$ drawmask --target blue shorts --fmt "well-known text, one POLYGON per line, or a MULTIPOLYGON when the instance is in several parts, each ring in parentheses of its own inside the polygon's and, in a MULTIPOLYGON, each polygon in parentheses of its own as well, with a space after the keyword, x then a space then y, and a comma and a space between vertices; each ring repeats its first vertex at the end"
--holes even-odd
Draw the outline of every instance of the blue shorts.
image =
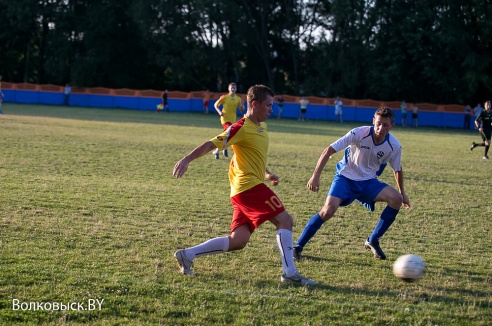
POLYGON ((361 181, 353 181, 341 175, 336 174, 333 179, 328 195, 342 199, 340 206, 347 206, 356 200, 370 211, 374 211, 375 207, 374 198, 388 185, 382 182, 377 179, 373 179, 361 181))

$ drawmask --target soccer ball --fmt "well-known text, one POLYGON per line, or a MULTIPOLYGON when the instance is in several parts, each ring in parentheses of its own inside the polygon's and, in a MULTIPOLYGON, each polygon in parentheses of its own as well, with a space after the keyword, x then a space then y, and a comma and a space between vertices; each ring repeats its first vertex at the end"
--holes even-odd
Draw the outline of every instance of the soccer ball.
POLYGON ((394 263, 393 268, 393 272, 395 276, 406 282, 415 282, 419 280, 423 275, 425 268, 425 264, 422 258, 416 255, 411 254, 407 254, 399 257, 394 263))

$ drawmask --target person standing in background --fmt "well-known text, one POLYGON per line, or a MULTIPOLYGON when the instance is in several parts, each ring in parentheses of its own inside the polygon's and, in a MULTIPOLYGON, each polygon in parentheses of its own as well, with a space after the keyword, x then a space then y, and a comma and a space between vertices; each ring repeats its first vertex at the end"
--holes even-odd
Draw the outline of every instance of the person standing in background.
POLYGON ((204 114, 208 114, 209 113, 208 109, 210 98, 210 94, 209 90, 206 90, 204 95, 203 102, 203 112, 204 114))
POLYGON ((307 100, 304 96, 300 99, 299 104, 300 102, 300 114, 298 120, 300 121, 304 121, 306 112, 307 112, 307 105, 309 104, 309 100, 307 100))
POLYGON ((412 126, 416 128, 418 127, 418 107, 416 103, 413 103, 412 114, 412 126))
POLYGON ((1 81, 2 81, 2 77, 0 74, 0 114, 3 114, 3 111, 1 110, 3 101, 4 93, 3 95, 1 81))
POLYGON ((167 111, 168 112, 169 112, 168 97, 168 90, 166 89, 163 93, 162 97, 162 101, 163 109, 167 111))
MULTIPOLYGON (((214 107, 220 117, 220 120, 224 130, 228 129, 232 124, 236 122, 237 116, 236 112, 238 108, 242 114, 244 107, 242 99, 236 93, 237 89, 237 85, 234 83, 230 83, 228 87, 229 93, 221 96, 215 103, 214 107), (222 109, 219 108, 222 106, 222 109)), ((214 157, 219 160, 219 150, 217 147, 213 152, 214 157)), ((226 148, 224 148, 223 153, 224 157, 228 157, 228 152, 226 148)))
POLYGON ((64 102, 65 106, 69 106, 69 100, 71 92, 71 88, 69 84, 68 83, 65 85, 64 94, 64 102))
POLYGON ((401 111, 402 123, 401 122, 402 127, 405 127, 407 124, 407 105, 405 101, 402 101, 401 105, 400 106, 401 111))
POLYGON ((337 96, 334 102, 335 107, 335 111, 336 121, 340 123, 343 123, 342 114, 342 107, 343 103, 340 99, 339 96, 337 96))
POLYGON ((284 99, 281 94, 280 96, 279 94, 278 100, 277 98, 278 104, 278 110, 277 119, 279 120, 281 118, 282 110, 283 112, 284 99))

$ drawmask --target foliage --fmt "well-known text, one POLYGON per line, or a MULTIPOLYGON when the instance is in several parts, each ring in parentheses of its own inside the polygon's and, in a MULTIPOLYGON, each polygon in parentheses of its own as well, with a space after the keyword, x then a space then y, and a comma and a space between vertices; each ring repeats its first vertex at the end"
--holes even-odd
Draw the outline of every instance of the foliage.
MULTIPOLYGON (((355 204, 342 209, 323 227, 304 250, 307 259, 298 263, 299 271, 320 283, 313 287, 283 286, 279 281, 281 266, 274 238, 275 228, 267 223, 258 228, 243 251, 196 258, 193 277, 180 275, 172 256, 174 250, 228 233, 231 210, 227 177, 228 159, 215 160, 211 154, 193 162, 182 179, 171 178, 173 164, 200 143, 219 132, 220 126, 215 115, 147 112, 128 110, 9 105, 4 105, 0 131, 0 173, 2 180, 0 201, 0 325, 328 325, 489 325, 492 318, 490 290, 492 253, 490 215, 492 211, 487 198, 490 188, 482 174, 490 168, 490 162, 481 159, 482 153, 478 148, 470 153, 469 144, 480 139, 477 133, 458 130, 396 128, 393 132, 402 143, 406 187, 413 209, 400 212, 395 223, 380 242, 389 260, 379 261, 363 248, 364 238, 370 233, 383 206, 379 204, 374 214, 355 204), (392 276, 392 264, 397 257, 409 253, 419 254, 426 260, 426 274, 417 284, 407 284, 392 276), (90 299, 104 300, 100 309, 62 311, 13 309, 13 299, 25 302, 87 304, 90 299)), ((321 178, 323 191, 311 193, 304 187, 324 147, 356 125, 321 122, 271 119, 268 124, 271 135, 269 168, 281 178, 275 190, 294 219, 294 238, 298 236, 309 217, 321 207, 339 154, 335 154, 321 178)), ((394 186, 393 174, 387 170, 381 177, 394 186)))
POLYGON ((252 84, 265 83, 280 93, 353 98, 371 98, 381 100, 406 100, 412 102, 430 102, 438 104, 482 102, 490 96, 492 68, 491 50, 492 42, 492 2, 476 0, 464 1, 384 0, 380 1, 358 0, 278 0, 274 1, 242 0, 229 1, 221 0, 43 0, 39 1, 25 0, 14 1, 0 0, 0 73, 6 81, 63 84, 68 82, 80 86, 98 86, 116 88, 195 90, 224 91, 229 82, 236 81, 242 93, 252 84))

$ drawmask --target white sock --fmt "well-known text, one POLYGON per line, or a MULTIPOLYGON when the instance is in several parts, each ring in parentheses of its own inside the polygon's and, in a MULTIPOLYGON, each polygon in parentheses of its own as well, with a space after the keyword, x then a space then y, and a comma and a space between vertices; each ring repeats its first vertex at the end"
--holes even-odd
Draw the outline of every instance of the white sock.
POLYGON ((184 251, 189 259, 193 259, 197 257, 208 255, 218 254, 220 253, 227 252, 229 247, 229 237, 217 237, 219 238, 214 238, 207 241, 194 247, 188 248, 184 251))
POLYGON ((294 263, 293 252, 293 248, 292 231, 285 229, 278 229, 276 237, 277 246, 281 256, 283 273, 289 276, 293 275, 297 270, 294 263))

